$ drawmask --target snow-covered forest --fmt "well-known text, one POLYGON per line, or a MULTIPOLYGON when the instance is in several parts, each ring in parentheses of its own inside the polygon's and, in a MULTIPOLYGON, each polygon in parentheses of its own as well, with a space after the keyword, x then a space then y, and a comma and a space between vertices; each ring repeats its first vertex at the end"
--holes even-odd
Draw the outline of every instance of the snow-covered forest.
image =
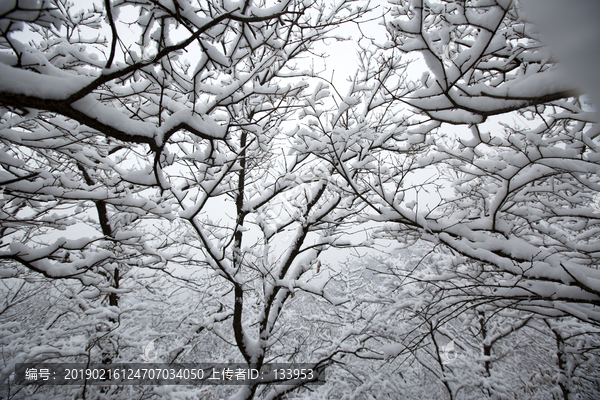
MULTIPOLYGON (((1 0, 0 9, 0 399, 524 399, 600 399, 600 139, 597 80, 577 69, 577 49, 589 32, 567 45, 553 47, 552 37, 532 0, 399 0, 376 2, 340 0, 1 0), (86 385, 44 386, 16 384, 16 363, 143 363, 151 352, 158 363, 242 363, 259 367, 276 363, 304 363, 326 371, 326 383, 227 385, 86 385), (351 49, 346 56, 326 56, 336 48, 351 49)), ((593 42, 583 51, 596 55, 599 43, 593 42)))

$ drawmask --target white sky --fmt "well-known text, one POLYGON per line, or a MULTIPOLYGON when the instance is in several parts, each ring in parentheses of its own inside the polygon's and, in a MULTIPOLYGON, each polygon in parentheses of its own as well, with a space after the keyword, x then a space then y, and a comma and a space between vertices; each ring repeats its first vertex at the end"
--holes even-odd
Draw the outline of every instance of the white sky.
POLYGON ((600 75, 598 71, 600 64, 600 1, 596 0, 520 0, 525 6, 529 17, 538 25, 545 42, 562 63, 567 75, 564 79, 574 79, 584 92, 590 94, 597 104, 600 102, 600 75))

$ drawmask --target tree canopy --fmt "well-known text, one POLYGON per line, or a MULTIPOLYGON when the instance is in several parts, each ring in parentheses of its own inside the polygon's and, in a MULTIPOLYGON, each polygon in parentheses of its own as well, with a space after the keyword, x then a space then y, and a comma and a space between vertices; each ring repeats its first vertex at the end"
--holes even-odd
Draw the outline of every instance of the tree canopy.
POLYGON ((399 0, 381 5, 357 1, 102 0, 82 3, 63 0, 13 0, 0 3, 0 243, 0 326, 2 398, 56 398, 407 399, 593 399, 600 393, 598 368, 600 312, 600 201, 598 116, 577 79, 570 76, 523 4, 509 0, 399 0), (326 373, 326 383, 302 382, 212 386, 92 385, 50 386, 22 385, 14 380, 17 363, 140 363, 151 349, 162 363, 240 363, 258 368, 279 363, 301 363, 326 373), (314 67, 314 61, 354 29, 357 63, 344 89, 314 67), (360 28, 378 21, 387 38, 381 41, 360 28), (332 263, 331 253, 345 258, 332 263))

